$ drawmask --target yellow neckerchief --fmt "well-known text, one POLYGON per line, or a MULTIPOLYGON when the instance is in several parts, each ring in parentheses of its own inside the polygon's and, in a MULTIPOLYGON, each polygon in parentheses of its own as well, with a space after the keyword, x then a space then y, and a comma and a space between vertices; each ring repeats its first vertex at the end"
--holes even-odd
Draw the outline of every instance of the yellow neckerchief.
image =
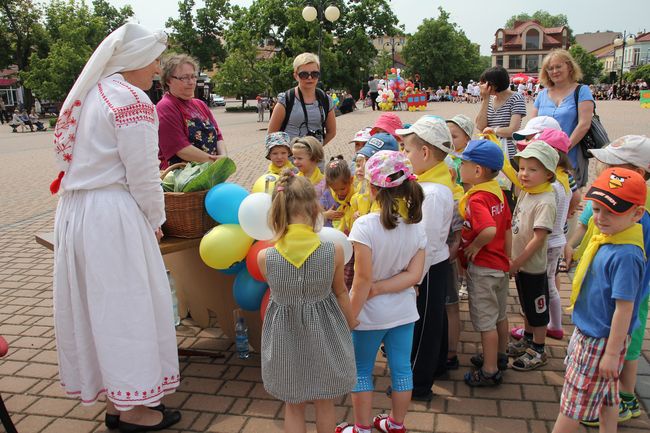
POLYGON ((452 189, 453 198, 455 202, 460 201, 463 197, 465 193, 464 189, 461 185, 455 184, 453 190, 452 189))
POLYGON ((352 222, 352 218, 353 210, 351 206, 351 199, 354 194, 354 188, 351 186, 349 189, 347 196, 343 199, 339 199, 337 194, 330 188, 329 189, 331 195, 335 202, 339 204, 338 208, 335 210, 339 211, 344 212, 344 216, 338 220, 332 220, 332 226, 337 229, 343 232, 348 232, 351 228, 352 222))
POLYGON ((569 178, 568 174, 563 167, 558 167, 555 173, 557 181, 563 186, 566 193, 568 194, 572 191, 571 190, 569 182, 569 178))
POLYGON ((626 244, 638 246, 645 253, 643 241, 643 232, 641 224, 636 223, 624 231, 611 235, 602 234, 597 228, 594 228, 594 234, 591 238, 577 267, 572 285, 572 290, 568 310, 572 310, 579 295, 583 281, 592 262, 601 245, 608 244, 626 244))
POLYGON ((293 164, 289 161, 287 161, 287 163, 281 167, 277 167, 274 163, 270 163, 268 169, 268 173, 274 174, 275 175, 280 176, 284 170, 290 169, 290 170, 294 168, 293 164))
MULTIPOLYGON (((536 194, 553 191, 552 186, 550 182, 545 182, 539 185, 532 187, 524 188, 521 184, 517 177, 517 173, 512 166, 507 158, 504 158, 504 164, 502 170, 501 170, 506 176, 515 186, 524 191, 530 194, 536 194)), ((566 181, 568 186, 568 175, 564 174, 566 177, 566 181)), ((562 181, 558 176, 558 180, 562 181)), ((556 174, 557 177, 557 171, 556 174)))
POLYGON ((441 184, 447 186, 454 194, 454 186, 449 169, 444 161, 442 161, 423 173, 417 175, 417 179, 418 183, 429 182, 441 184))
MULTIPOLYGON (((324 177, 324 176, 320 169, 316 166, 312 174, 308 179, 312 185, 317 185, 324 177)), ((303 172, 301 170, 298 174, 298 176, 305 176, 303 172)))
POLYGON ((370 212, 371 204, 372 201, 369 192, 357 192, 352 196, 350 204, 351 205, 353 216, 357 211, 360 216, 365 215, 370 212))
MULTIPOLYGON (((406 200, 402 198, 397 199, 398 207, 398 213, 404 220, 408 220, 408 209, 407 205, 406 200)), ((371 206, 370 212, 375 212, 379 213, 381 211, 381 207, 377 201, 374 201, 371 206)))
POLYGON ((482 191, 490 193, 494 195, 503 203, 503 194, 499 184, 496 180, 492 179, 492 180, 475 185, 468 190, 463 196, 459 202, 459 208, 458 208, 461 218, 465 219, 466 210, 466 206, 470 196, 477 192, 482 191))
POLYGON ((321 242, 319 236, 314 232, 312 227, 304 224, 290 224, 285 235, 276 242, 275 247, 279 254, 295 267, 300 268, 311 254, 320 246, 321 242))

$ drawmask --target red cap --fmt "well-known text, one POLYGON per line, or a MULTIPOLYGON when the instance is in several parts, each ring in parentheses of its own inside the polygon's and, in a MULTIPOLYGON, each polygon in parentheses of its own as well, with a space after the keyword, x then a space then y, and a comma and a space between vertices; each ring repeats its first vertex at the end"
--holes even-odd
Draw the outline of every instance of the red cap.
POLYGON ((646 183, 642 176, 633 170, 617 167, 604 170, 598 178, 593 183, 586 195, 585 199, 599 202, 616 214, 624 214, 634 206, 645 206, 647 191, 646 183))

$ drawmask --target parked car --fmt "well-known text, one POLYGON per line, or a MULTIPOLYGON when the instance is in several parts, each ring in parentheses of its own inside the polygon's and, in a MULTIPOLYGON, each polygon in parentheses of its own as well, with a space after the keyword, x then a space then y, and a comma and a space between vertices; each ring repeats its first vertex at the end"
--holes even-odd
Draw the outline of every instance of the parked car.
POLYGON ((226 105, 225 98, 219 95, 215 94, 211 94, 211 105, 214 106, 224 106, 226 105))

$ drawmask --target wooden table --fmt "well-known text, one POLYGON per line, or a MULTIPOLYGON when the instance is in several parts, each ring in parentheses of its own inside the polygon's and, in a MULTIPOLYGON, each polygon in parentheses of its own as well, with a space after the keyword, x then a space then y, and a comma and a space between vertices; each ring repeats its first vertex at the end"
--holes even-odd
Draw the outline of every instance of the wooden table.
MULTIPOLYGON (((239 309, 233 297, 232 287, 235 276, 227 275, 205 265, 199 254, 199 246, 201 239, 188 239, 169 237, 164 237, 160 243, 160 248, 163 259, 174 280, 178 299, 178 307, 181 318, 187 317, 189 311, 194 321, 200 326, 205 328, 209 326, 210 311, 215 313, 219 327, 233 342, 235 337, 233 310, 239 309)), ((250 312, 244 311, 243 315, 248 325, 249 341, 253 349, 259 349, 261 338, 261 320, 259 311, 250 312)), ((35 234, 36 242, 53 251, 53 232, 35 234)))

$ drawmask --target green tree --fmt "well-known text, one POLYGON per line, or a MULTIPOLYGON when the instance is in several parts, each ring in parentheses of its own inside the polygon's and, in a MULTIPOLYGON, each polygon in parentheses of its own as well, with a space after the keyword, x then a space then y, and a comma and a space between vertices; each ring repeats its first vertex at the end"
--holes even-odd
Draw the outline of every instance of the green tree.
POLYGON ((0 39, 0 68, 4 68, 12 64, 16 64, 20 70, 27 70, 29 66, 29 58, 33 52, 47 52, 47 38, 43 27, 40 22, 41 10, 39 5, 30 0, 2 0, 0 4, 0 39))
POLYGON ((630 79, 633 81, 639 79, 643 79, 646 83, 650 83, 650 64, 646 64, 646 65, 640 67, 635 70, 631 73, 630 79))
POLYGON ((38 98, 59 101, 64 99, 88 59, 94 50, 99 44, 116 26, 120 26, 133 13, 128 6, 119 10, 105 4, 103 0, 93 2, 99 8, 93 11, 83 0, 54 0, 44 9, 44 27, 46 31, 46 37, 50 42, 49 53, 33 53, 29 59, 30 67, 23 70, 20 75, 26 87, 32 90, 38 98))
POLYGON ((570 47, 569 52, 579 65, 582 70, 583 74, 582 82, 586 84, 593 84, 601 75, 603 68, 603 64, 592 54, 588 52, 581 46, 576 44, 570 47))
POLYGON ((195 0, 182 0, 178 2, 179 12, 179 18, 169 18, 166 23, 167 27, 171 28, 171 45, 173 49, 185 52, 196 58, 201 69, 212 69, 213 65, 219 63, 224 60, 226 52, 221 41, 230 17, 231 6, 228 0, 205 0, 205 7, 195 9, 195 0))
POLYGON ((241 97, 242 107, 244 107, 247 99, 257 94, 264 93, 270 86, 271 81, 268 72, 268 62, 257 60, 257 52, 254 47, 248 46, 241 49, 230 52, 228 56, 213 78, 216 84, 216 88, 219 93, 226 95, 241 97))
POLYGON ((439 6, 439 17, 435 19, 424 19, 422 23, 406 43, 402 53, 410 69, 420 73, 424 85, 429 86, 445 85, 455 80, 466 82, 471 78, 476 78, 482 71, 478 45, 471 42, 457 25, 449 20, 450 14, 439 6))

